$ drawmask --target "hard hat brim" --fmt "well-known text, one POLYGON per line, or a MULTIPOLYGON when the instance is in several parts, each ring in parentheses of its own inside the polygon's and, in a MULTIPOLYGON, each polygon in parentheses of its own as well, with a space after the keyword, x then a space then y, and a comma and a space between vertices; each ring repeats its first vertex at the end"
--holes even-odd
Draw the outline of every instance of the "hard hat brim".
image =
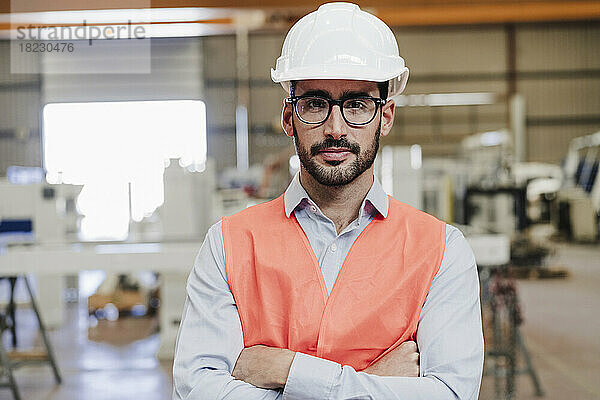
POLYGON ((382 71, 371 68, 366 68, 363 66, 349 66, 347 65, 342 67, 338 66, 328 66, 317 71, 313 68, 296 69, 280 74, 271 67, 271 77, 273 82, 281 84, 285 90, 289 93, 289 85, 291 81, 322 79, 353 80, 380 82, 390 81, 390 87, 389 96, 399 95, 404 89, 408 79, 409 71, 407 67, 402 67, 399 71, 395 71, 391 73, 383 74, 382 71))

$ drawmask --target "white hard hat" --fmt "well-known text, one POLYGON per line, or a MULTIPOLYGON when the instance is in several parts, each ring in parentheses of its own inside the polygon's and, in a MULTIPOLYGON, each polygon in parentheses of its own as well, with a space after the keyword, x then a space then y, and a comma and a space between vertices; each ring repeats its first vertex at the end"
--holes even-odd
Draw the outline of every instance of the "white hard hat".
POLYGON ((310 79, 338 79, 361 80, 380 82, 390 81, 389 96, 397 95, 403 91, 408 79, 409 71, 399 53, 395 36, 389 27, 382 21, 373 15, 361 10, 356 4, 338 2, 323 4, 315 11, 301 18, 289 31, 284 42, 281 55, 277 60, 275 69, 271 69, 272 81, 280 83, 288 93, 290 81, 310 79))

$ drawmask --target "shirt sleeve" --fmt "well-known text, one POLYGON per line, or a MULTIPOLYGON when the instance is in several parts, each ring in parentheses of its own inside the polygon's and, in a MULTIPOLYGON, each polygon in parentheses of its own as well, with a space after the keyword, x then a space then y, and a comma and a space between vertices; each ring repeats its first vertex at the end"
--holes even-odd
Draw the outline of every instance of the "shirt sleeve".
POLYGON ((231 373, 243 348, 243 341, 241 324, 233 296, 227 283, 221 221, 210 228, 199 252, 187 282, 187 294, 176 344, 173 372, 174 383, 173 400, 268 400, 281 399, 282 395, 280 391, 262 389, 232 377, 231 373))
POLYGON ((432 283, 420 316, 417 332, 417 342, 420 354, 420 377, 382 377, 356 371, 351 367, 297 352, 293 361, 282 397, 289 400, 358 399, 442 400, 454 399, 474 400, 478 398, 482 372, 484 355, 478 275, 473 253, 462 233, 457 228, 447 225, 446 246, 442 264, 432 283))

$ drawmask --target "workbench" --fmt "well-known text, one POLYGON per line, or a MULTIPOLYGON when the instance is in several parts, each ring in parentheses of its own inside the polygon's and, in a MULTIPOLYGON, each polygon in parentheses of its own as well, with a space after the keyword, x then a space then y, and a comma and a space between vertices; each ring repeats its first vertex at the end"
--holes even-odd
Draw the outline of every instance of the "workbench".
POLYGON ((159 359, 169 359, 173 357, 176 337, 186 294, 185 283, 201 245, 201 241, 150 243, 83 243, 61 244, 34 244, 9 246, 0 250, 0 276, 33 275, 37 281, 37 290, 41 314, 49 327, 62 323, 62 287, 65 275, 77 275, 80 271, 99 270, 116 273, 131 273, 137 271, 152 271, 160 274, 160 285, 161 302, 159 311, 160 345, 157 355, 159 359))

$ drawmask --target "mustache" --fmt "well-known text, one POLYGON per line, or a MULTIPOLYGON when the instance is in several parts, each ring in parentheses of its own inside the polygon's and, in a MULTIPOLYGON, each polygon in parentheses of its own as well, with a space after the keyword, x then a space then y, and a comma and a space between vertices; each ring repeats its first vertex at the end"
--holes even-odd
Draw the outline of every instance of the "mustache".
POLYGON ((322 150, 329 148, 342 148, 347 149, 351 152, 357 155, 360 153, 360 147, 357 143, 353 143, 349 142, 346 138, 335 139, 331 138, 327 138, 327 139, 320 143, 314 144, 311 148, 311 155, 314 156, 318 154, 322 150))

